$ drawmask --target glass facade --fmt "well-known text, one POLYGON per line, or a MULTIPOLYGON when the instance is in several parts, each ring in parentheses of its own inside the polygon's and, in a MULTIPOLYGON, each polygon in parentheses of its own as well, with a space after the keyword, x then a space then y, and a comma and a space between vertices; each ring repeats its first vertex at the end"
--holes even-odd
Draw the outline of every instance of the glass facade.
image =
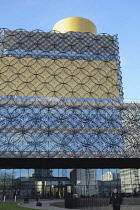
MULTIPOLYGON (((65 169, 67 176, 63 176, 64 172, 63 169, 55 169, 51 170, 51 175, 50 172, 48 177, 44 172, 42 176, 36 176, 38 173, 36 169, 0 169, 0 197, 2 200, 5 194, 6 199, 14 199, 14 195, 18 199, 22 199, 28 195, 30 199, 35 199, 35 193, 40 192, 41 199, 51 199, 51 192, 54 198, 63 198, 71 196, 76 197, 97 197, 95 198, 105 197, 109 198, 111 193, 112 193, 113 189, 117 188, 120 193, 125 197, 140 197, 140 175, 139 173, 140 169, 65 169), (106 175, 111 173, 111 176, 106 175)), ((46 170, 50 171, 49 169, 46 170)))

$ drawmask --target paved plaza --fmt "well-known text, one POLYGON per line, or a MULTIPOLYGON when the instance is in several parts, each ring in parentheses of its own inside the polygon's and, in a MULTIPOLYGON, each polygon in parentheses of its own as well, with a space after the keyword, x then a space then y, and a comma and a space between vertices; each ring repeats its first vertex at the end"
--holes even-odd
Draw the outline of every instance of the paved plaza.
MULTIPOLYGON (((69 208, 64 208, 64 200, 59 200, 55 199, 53 200, 41 200, 42 206, 40 207, 41 206, 36 206, 36 201, 31 200, 29 203, 24 203, 22 202, 17 205, 19 205, 23 207, 36 209, 49 210, 64 210, 69 208)), ((91 207, 85 207, 81 209, 78 208, 78 210, 112 210, 112 206, 105 206, 99 207, 93 206, 91 207)), ((121 210, 139 210, 140 208, 140 206, 138 205, 122 205, 121 208, 121 210)), ((77 209, 72 209, 75 210, 77 209)))
POLYGON ((28 202, 30 203, 26 203, 22 202, 17 205, 19 205, 23 207, 30 208, 38 209, 49 210, 62 210, 66 209, 64 207, 64 200, 60 199, 62 200, 55 199, 53 200, 43 200, 39 201, 42 203, 42 206, 36 206, 36 201, 31 200, 31 201, 28 202))

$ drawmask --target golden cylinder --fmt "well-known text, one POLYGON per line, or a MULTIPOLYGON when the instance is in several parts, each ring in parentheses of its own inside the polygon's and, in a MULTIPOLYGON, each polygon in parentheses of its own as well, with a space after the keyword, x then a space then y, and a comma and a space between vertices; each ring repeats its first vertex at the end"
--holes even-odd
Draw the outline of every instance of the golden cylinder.
POLYGON ((95 24, 91 21, 85 18, 77 17, 68 17, 70 18, 66 18, 61 20, 54 25, 53 30, 63 33, 69 32, 73 31, 71 32, 87 32, 95 34, 97 34, 97 30, 95 24))

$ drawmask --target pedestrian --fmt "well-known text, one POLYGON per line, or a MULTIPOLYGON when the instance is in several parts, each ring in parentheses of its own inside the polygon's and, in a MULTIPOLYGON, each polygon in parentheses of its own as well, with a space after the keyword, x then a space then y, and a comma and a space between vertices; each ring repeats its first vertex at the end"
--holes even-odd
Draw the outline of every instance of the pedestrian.
POLYGON ((41 193, 37 192, 36 197, 36 206, 38 206, 40 194, 41 193))
POLYGON ((51 200, 53 200, 53 192, 51 190, 50 195, 51 200))
POLYGON ((123 199, 121 195, 121 194, 118 193, 117 189, 114 189, 112 194, 110 198, 110 206, 112 203, 113 207, 113 210, 120 210, 120 207, 122 203, 123 199))
POLYGON ((49 199, 49 192, 47 192, 47 199, 49 199))
POLYGON ((18 201, 20 194, 20 190, 18 189, 16 193, 16 197, 18 201))
POLYGON ((15 200, 16 192, 16 190, 14 190, 13 193, 13 200, 15 200))

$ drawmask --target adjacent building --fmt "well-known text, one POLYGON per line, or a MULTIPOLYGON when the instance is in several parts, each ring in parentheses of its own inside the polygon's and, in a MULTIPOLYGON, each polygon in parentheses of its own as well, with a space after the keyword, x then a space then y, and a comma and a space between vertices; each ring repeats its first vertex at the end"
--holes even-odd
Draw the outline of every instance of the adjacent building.
POLYGON ((96 169, 73 169, 70 173, 70 178, 73 188, 73 192, 75 195, 76 193, 78 197, 91 196, 95 196, 97 193, 97 188, 96 184, 97 186, 96 179, 97 181, 96 169))
POLYGON ((98 196, 107 197, 109 197, 115 188, 117 189, 120 194, 121 192, 121 184, 120 173, 115 172, 117 173, 115 173, 111 171, 106 172, 105 174, 101 175, 101 180, 97 180, 98 194, 98 196))
POLYGON ((110 171, 107 172, 103 175, 101 175, 101 180, 104 181, 109 181, 116 180, 120 179, 120 173, 114 173, 110 171))
POLYGON ((110 196, 115 188, 117 189, 120 194, 121 192, 121 181, 120 179, 118 180, 105 181, 97 180, 97 197, 110 197, 110 196))
POLYGON ((126 169, 122 169, 120 170, 121 172, 121 190, 123 193, 127 193, 135 195, 139 195, 140 193, 140 169, 137 169, 130 168, 126 169))
POLYGON ((44 177, 42 178, 51 177, 52 177, 52 172, 54 172, 50 169, 35 169, 34 172, 34 177, 37 177, 35 178, 42 177, 40 178, 44 177))

